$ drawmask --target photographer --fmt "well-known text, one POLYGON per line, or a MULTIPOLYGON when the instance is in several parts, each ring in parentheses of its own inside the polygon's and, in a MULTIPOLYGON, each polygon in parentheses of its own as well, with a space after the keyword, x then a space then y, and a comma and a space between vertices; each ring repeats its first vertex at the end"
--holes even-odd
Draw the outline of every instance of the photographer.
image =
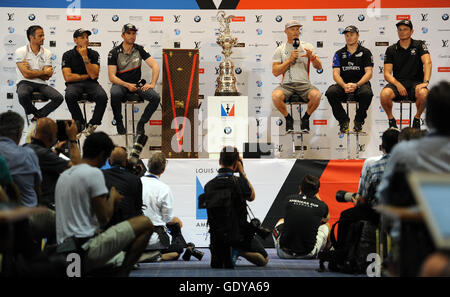
POLYGON ((255 236, 257 230, 256 226, 252 225, 247 222, 247 201, 253 201, 255 198, 255 192, 244 171, 243 163, 236 148, 230 147, 224 147, 220 154, 219 163, 221 167, 218 171, 218 176, 207 183, 204 188, 204 193, 199 198, 199 206, 207 208, 210 238, 211 264, 211 268, 233 268, 235 264, 234 261, 238 256, 242 256, 250 262, 258 266, 264 266, 268 263, 269 257, 262 244, 255 236), (234 176, 235 171, 239 173, 239 177, 234 176))
POLYGON ((115 208, 114 213, 108 225, 111 226, 134 217, 143 214, 142 209, 142 183, 139 177, 131 173, 126 169, 128 161, 127 158, 127 152, 125 148, 116 146, 113 150, 109 159, 110 160, 111 168, 102 171, 105 178, 105 183, 109 191, 114 186, 120 194, 124 196, 119 205, 115 208))
POLYGON ((285 259, 312 259, 317 258, 318 254, 326 247, 328 239, 330 227, 328 222, 329 218, 328 206, 322 201, 318 195, 320 186, 320 182, 318 178, 308 174, 302 180, 299 194, 290 195, 286 199, 285 217, 280 219, 275 227, 274 234, 275 246, 279 257, 285 259))
POLYGON ((187 245, 181 233, 182 221, 173 215, 173 204, 174 198, 171 190, 169 186, 159 179, 164 172, 166 167, 167 161, 163 153, 154 153, 148 161, 148 166, 149 174, 141 178, 143 186, 143 193, 144 215, 148 217, 153 223, 155 227, 155 231, 153 235, 150 239, 146 249, 154 251, 156 250, 161 252, 161 260, 165 261, 178 259, 183 250, 187 245), (170 230, 172 241, 170 242, 166 227, 170 230))
POLYGON ((54 210, 54 195, 56 183, 61 173, 72 166, 80 163, 81 157, 76 138, 78 131, 77 126, 73 120, 65 122, 65 133, 68 140, 61 141, 57 138, 61 133, 58 129, 56 122, 49 118, 41 118, 37 121, 35 134, 32 138, 31 143, 26 145, 32 149, 36 154, 39 160, 39 165, 42 173, 41 194, 39 204, 44 205, 54 210), (58 156, 62 149, 68 143, 70 147, 70 161, 69 161, 58 156), (50 150, 54 145, 55 151, 50 150))

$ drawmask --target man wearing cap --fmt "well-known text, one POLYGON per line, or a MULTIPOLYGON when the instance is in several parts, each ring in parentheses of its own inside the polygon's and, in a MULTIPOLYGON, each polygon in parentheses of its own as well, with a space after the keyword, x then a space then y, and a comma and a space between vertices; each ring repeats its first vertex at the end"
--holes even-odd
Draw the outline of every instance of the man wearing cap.
POLYGON ((137 125, 137 134, 145 134, 145 125, 150 119, 157 108, 160 101, 160 96, 154 89, 158 80, 160 68, 157 62, 155 61, 144 47, 135 43, 137 28, 131 24, 125 24, 122 30, 122 34, 123 42, 109 52, 108 59, 108 71, 109 79, 113 84, 111 88, 111 105, 116 123, 117 133, 122 134, 126 133, 122 120, 121 103, 125 102, 127 93, 137 93, 141 99, 149 101, 137 125), (142 60, 152 69, 152 81, 141 86, 137 84, 141 79, 141 72, 142 60))
POLYGON ((389 127, 397 127, 396 121, 392 113, 393 101, 409 99, 416 102, 417 111, 413 121, 413 128, 420 129, 420 117, 424 110, 428 91, 427 87, 431 78, 432 66, 431 58, 427 47, 424 41, 418 40, 413 40, 411 37, 414 31, 413 26, 410 20, 402 20, 396 24, 399 38, 398 42, 388 47, 385 54, 384 65, 384 75, 385 79, 388 83, 383 89, 380 95, 380 102, 387 115, 389 122, 389 127))
POLYGON ((307 111, 301 120, 301 129, 304 133, 309 131, 309 117, 320 104, 321 94, 319 90, 309 82, 309 62, 311 61, 313 67, 319 70, 323 68, 320 60, 316 55, 312 44, 302 41, 298 41, 300 33, 301 24, 296 20, 289 20, 285 26, 285 31, 288 41, 278 46, 273 57, 272 73, 276 76, 283 75, 282 83, 273 91, 272 96, 273 104, 282 114, 286 120, 286 132, 292 132, 294 120, 287 110, 285 100, 296 92, 304 101, 308 103, 307 111))
POLYGON ((42 27, 37 25, 33 25, 28 28, 26 32, 29 44, 19 48, 15 52, 15 59, 17 67, 17 93, 20 104, 24 107, 26 115, 33 115, 32 121, 42 117, 46 117, 60 105, 64 100, 62 95, 56 90, 47 84, 47 80, 53 75, 52 60, 52 55, 51 51, 43 47, 45 37, 42 27), (45 97, 51 101, 39 110, 32 104, 32 92, 39 92, 45 97))
POLYGON ((358 41, 359 37, 359 31, 357 27, 353 26, 347 26, 342 33, 345 35, 346 46, 338 50, 333 57, 333 78, 336 83, 329 87, 325 95, 326 95, 331 106, 334 116, 339 123, 340 128, 340 132, 345 133, 349 131, 349 117, 340 103, 350 99, 358 101, 359 104, 354 121, 354 132, 361 132, 373 95, 369 80, 372 78, 373 70, 373 57, 370 50, 360 45, 358 41))
POLYGON ((82 29, 77 29, 73 34, 74 43, 76 44, 74 48, 64 53, 62 59, 62 70, 64 78, 66 82, 66 88, 65 97, 68 108, 73 118, 77 123, 78 131, 82 131, 86 128, 86 133, 91 134, 101 122, 106 108, 108 98, 106 93, 97 80, 99 76, 100 66, 99 54, 94 50, 88 48, 89 42, 90 31, 82 29), (84 119, 77 101, 81 99, 81 93, 87 93, 90 100, 95 102, 95 107, 93 116, 87 125, 87 119, 84 119))

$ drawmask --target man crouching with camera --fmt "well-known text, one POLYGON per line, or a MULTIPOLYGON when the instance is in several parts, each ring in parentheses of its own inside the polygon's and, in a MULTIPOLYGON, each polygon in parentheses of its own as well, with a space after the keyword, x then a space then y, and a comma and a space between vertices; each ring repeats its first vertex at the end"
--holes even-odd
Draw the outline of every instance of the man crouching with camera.
POLYGON ((312 259, 317 258, 318 254, 326 247, 329 235, 330 226, 328 222, 329 218, 328 206, 322 201, 318 195, 320 186, 320 182, 318 178, 308 174, 302 180, 299 194, 290 195, 286 199, 285 217, 280 219, 276 225, 274 230, 273 235, 278 256, 283 259, 312 259))
POLYGON ((236 259, 241 256, 257 266, 264 266, 268 263, 269 257, 262 244, 255 235, 255 233, 261 234, 261 227, 247 221, 247 201, 253 201, 255 198, 255 192, 245 173, 242 160, 236 148, 232 147, 224 147, 220 154, 218 175, 205 185, 204 192, 199 198, 199 207, 207 209, 210 238, 211 264, 211 268, 234 268, 236 259), (239 177, 234 176, 234 173, 239 173, 239 177))

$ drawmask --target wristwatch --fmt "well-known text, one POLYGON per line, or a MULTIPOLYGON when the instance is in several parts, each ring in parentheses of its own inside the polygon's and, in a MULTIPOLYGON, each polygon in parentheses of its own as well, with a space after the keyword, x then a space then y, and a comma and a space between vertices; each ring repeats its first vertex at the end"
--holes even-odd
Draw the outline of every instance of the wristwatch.
POLYGON ((90 64, 90 60, 88 59, 89 60, 84 60, 84 64, 90 64))
POLYGON ((424 84, 425 83, 429 84, 429 80, 424 80, 424 84))
POLYGON ((356 83, 356 84, 357 89, 361 88, 360 87, 359 83, 356 83))

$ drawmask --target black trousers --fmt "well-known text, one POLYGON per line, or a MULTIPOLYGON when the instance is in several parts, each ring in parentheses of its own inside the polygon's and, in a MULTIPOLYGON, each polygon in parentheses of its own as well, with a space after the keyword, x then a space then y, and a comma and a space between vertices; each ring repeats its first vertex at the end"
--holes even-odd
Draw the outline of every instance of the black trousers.
MULTIPOLYGON (((330 86, 327 90, 325 94, 328 99, 330 105, 331 105, 334 117, 340 122, 350 120, 344 108, 341 103, 346 101, 346 94, 343 88, 337 84, 335 84, 330 86)), ((355 101, 359 101, 359 107, 356 112, 355 121, 362 123, 364 123, 364 121, 367 116, 367 111, 370 105, 372 100, 373 94, 370 83, 366 83, 356 90, 354 94, 355 101)))
POLYGON ((57 108, 61 105, 64 99, 62 95, 55 89, 51 87, 46 84, 37 83, 29 81, 23 80, 17 84, 17 91, 19 102, 24 108, 26 115, 32 114, 38 117, 46 117, 57 108), (38 92, 42 93, 44 97, 49 98, 50 102, 45 105, 45 106, 38 110, 32 103, 32 92, 38 92))
POLYGON ((84 123, 86 123, 88 119, 84 119, 78 102, 81 98, 81 93, 87 93, 90 100, 95 102, 95 107, 92 119, 88 122, 93 125, 100 125, 107 105, 108 98, 106 93, 99 83, 95 81, 85 81, 78 82, 67 84, 65 92, 65 99, 69 110, 74 120, 84 123))

